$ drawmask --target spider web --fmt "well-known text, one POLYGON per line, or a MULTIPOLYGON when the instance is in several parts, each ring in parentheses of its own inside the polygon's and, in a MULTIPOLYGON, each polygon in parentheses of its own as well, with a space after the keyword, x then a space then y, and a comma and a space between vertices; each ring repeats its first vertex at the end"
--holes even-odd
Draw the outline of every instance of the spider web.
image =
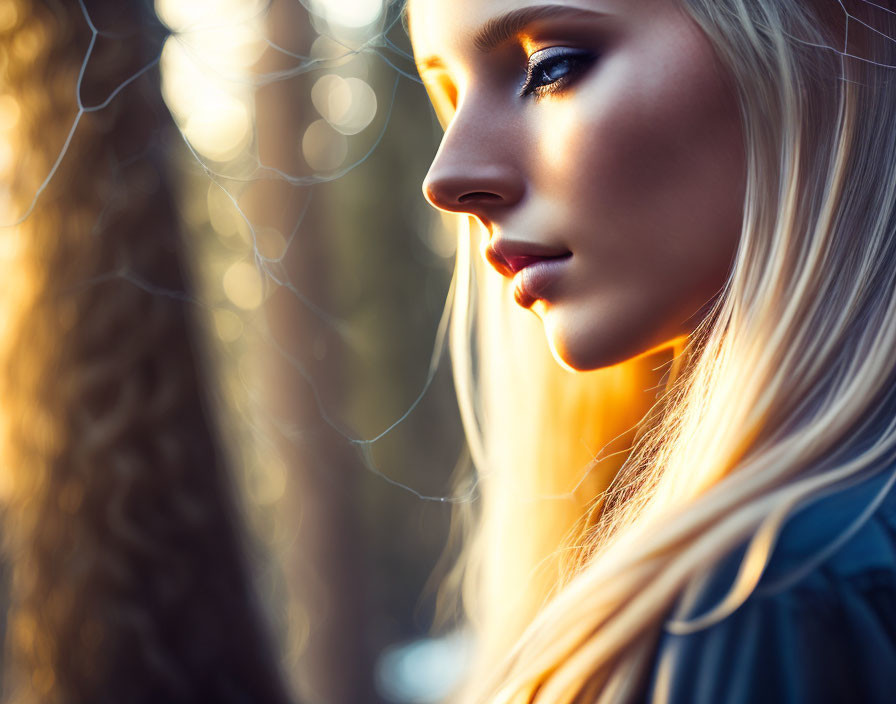
MULTIPOLYGON (((297 532, 309 530, 290 504, 288 484, 303 472, 325 488, 332 463, 348 482, 364 488, 366 505, 398 507, 401 495, 448 518, 444 506, 475 501, 475 482, 449 494, 445 489, 463 452, 459 420, 447 398, 445 348, 450 304, 450 252, 443 235, 439 252, 430 251, 439 234, 434 227, 404 231, 417 245, 389 266, 420 267, 422 251, 428 278, 410 279, 427 287, 409 296, 404 309, 413 313, 398 337, 415 341, 397 380, 394 360, 373 353, 369 324, 338 296, 317 296, 329 287, 309 284, 304 275, 328 264, 296 266, 296 257, 328 220, 327 189, 354 177, 388 145, 389 131, 411 93, 421 105, 426 99, 409 53, 401 47, 400 3, 385 3, 366 25, 345 29, 327 17, 327 4, 292 0, 218 0, 181 4, 156 0, 157 24, 144 30, 163 40, 147 62, 97 98, 91 74, 106 55, 100 48, 132 39, 105 28, 91 0, 70 0, 84 25, 76 30, 87 41, 73 93, 70 125, 54 127, 64 138, 46 175, 30 174, 37 186, 19 213, 0 206, 0 242, 13 252, 19 228, 41 209, 51 183, 66 176, 78 132, 91 127, 88 116, 116 110, 116 102, 152 84, 139 79, 159 70, 163 93, 176 126, 175 143, 160 131, 150 148, 162 152, 178 176, 181 232, 198 280, 189 293, 168 288, 122 265, 77 284, 78 292, 116 279, 154 295, 183 301, 196 309, 216 356, 212 378, 224 425, 253 533, 263 539, 253 575, 281 630, 284 662, 296 663, 304 656, 316 622, 322 617, 287 595, 294 590, 313 595, 309 602, 326 606, 326 580, 300 563, 297 532), (283 144, 299 157, 291 160, 268 159, 262 118, 278 111, 318 126, 318 135, 343 147, 340 162, 325 150, 315 155, 315 143, 283 144), (259 383, 259 364, 272 364, 304 381, 299 404, 307 414, 277 414, 259 383), (307 340, 279 337, 269 322, 268 302, 276 295, 290 297, 311 335, 307 340), (292 221, 272 229, 251 202, 254 191, 279 187, 292 221), (416 442, 422 423, 449 425, 453 419, 457 428, 421 466, 421 448, 405 456, 398 447, 416 442), (194 111, 217 117, 201 103, 190 103, 191 91, 218 102, 223 115, 245 128, 229 149, 216 151, 230 136, 213 120, 193 124, 194 111), (341 397, 347 392, 332 383, 333 367, 352 368, 365 404, 359 411, 341 397), (297 22, 295 43, 273 37, 270 17, 280 4, 297 22), (318 451, 322 424, 341 442, 353 462, 318 451), (299 104, 262 104, 266 91, 287 86, 299 104), (402 388, 378 408, 377 396, 390 379, 402 388), (181 74, 192 75, 186 93, 176 85, 181 74), (363 484, 354 481, 360 468, 370 474, 363 484), (190 13, 198 5, 210 11, 190 13), (338 361, 325 368, 332 354, 338 361)), ((420 546, 435 560, 445 540, 439 529, 428 528, 428 534, 400 544, 421 566, 420 546)), ((420 596, 415 576, 390 589, 388 598, 406 605, 420 596)), ((378 316, 391 300, 374 289, 358 293, 368 312, 378 316)), ((99 237, 117 205, 112 194, 91 228, 99 237)), ((417 142, 427 138, 434 152, 437 140, 434 118, 427 116, 417 142)), ((370 550, 380 559, 405 559, 382 551, 382 538, 371 538, 370 550)), ((392 635, 377 634, 381 644, 409 635, 395 626, 392 635)), ((408 609, 385 606, 380 610, 400 621, 408 609)), ((0 163, 2 158, 4 92, 0 89, 0 163)), ((396 522, 406 524, 425 516, 421 508, 396 522)), ((115 166, 120 174, 144 155, 137 155, 115 166)), ((427 211, 416 183, 410 195, 427 211)), ((352 520, 337 508, 336 520, 352 520)))
MULTIPOLYGON (((382 146, 397 110, 401 110, 400 89, 420 84, 411 55, 393 38, 400 29, 402 2, 390 0, 368 26, 341 33, 336 22, 328 22, 324 5, 306 0, 291 0, 305 11, 325 50, 302 53, 271 38, 268 17, 273 3, 250 0, 228 4, 233 11, 171 27, 166 44, 150 61, 115 87, 102 100, 86 103, 81 89, 99 39, 118 39, 96 24, 84 0, 76 0, 91 37, 79 71, 74 98, 77 109, 54 162, 22 212, 0 216, 0 228, 12 232, 35 212, 85 117, 109 108, 144 75, 161 67, 165 81, 165 56, 175 46, 207 80, 218 82, 225 93, 239 94, 247 105, 265 88, 304 77, 341 76, 338 69, 355 60, 392 74, 376 95, 376 114, 366 126, 335 138, 345 145, 346 155, 341 161, 331 160, 324 169, 293 170, 264 159, 259 148, 262 129, 249 110, 249 131, 240 148, 223 157, 209 158, 179 111, 171 104, 186 158, 188 179, 194 190, 202 179, 207 188, 212 217, 226 222, 221 227, 244 235, 246 248, 232 253, 233 265, 250 256, 256 277, 251 285, 263 288, 256 304, 242 309, 210 296, 190 296, 158 286, 122 268, 82 283, 86 287, 111 279, 122 279, 152 294, 186 300, 209 316, 238 321, 241 332, 227 340, 238 347, 253 335, 305 381, 319 418, 359 456, 366 471, 388 486, 426 503, 463 504, 475 501, 477 494, 475 480, 456 492, 434 492, 398 477, 397 468, 380 466, 373 451, 405 425, 427 400, 445 363, 445 348, 453 288, 446 284, 440 295, 444 306, 429 330, 410 325, 404 335, 430 339, 428 359, 419 386, 409 403, 369 434, 358 433, 323 387, 317 374, 295 350, 277 340, 259 309, 274 289, 285 292, 341 344, 363 356, 365 343, 363 332, 346 316, 308 295, 286 261, 287 253, 301 244, 315 190, 346 178, 366 164, 382 146), (242 196, 254 183, 275 182, 303 192, 302 204, 290 227, 282 231, 274 252, 265 243, 270 234, 244 204, 242 196), (278 66, 262 69, 217 62, 215 56, 204 56, 200 37, 236 28, 249 35, 278 66)), ((237 414, 253 443, 277 453, 271 429, 297 447, 305 442, 309 430, 296 422, 270 416, 248 377, 235 374, 234 393, 242 399, 237 414)), ((850 42, 856 30, 895 40, 848 10, 842 0, 833 0, 843 12, 845 31, 841 45, 819 47, 840 55, 843 60, 866 61, 885 68, 896 68, 853 53, 850 42)), ((570 499, 607 454, 612 442, 601 448, 592 448, 593 461, 583 468, 580 481, 568 492, 536 498, 555 500, 570 499)), ((432 459, 445 476, 454 466, 454 457, 432 459)), ((881 13, 896 14, 892 9, 869 0, 857 0, 881 13)), ((416 266, 411 257, 400 265, 416 266)), ((345 83, 333 84, 345 92, 345 83)))
MULTIPOLYGON (((272 3, 248 0, 231 4, 230 16, 213 20, 204 19, 170 30, 167 46, 176 42, 204 73, 216 77, 224 86, 237 87, 250 95, 262 87, 308 74, 322 74, 357 58, 379 62, 395 73, 376 124, 351 139, 364 139, 362 154, 326 172, 295 173, 264 162, 257 152, 259 125, 252 123, 252 138, 234 157, 218 161, 205 157, 179 123, 182 142, 194 165, 220 197, 217 202, 229 208, 248 234, 253 262, 266 288, 282 287, 349 346, 362 344, 349 321, 309 298, 283 265, 284 253, 297 241, 308 208, 303 208, 290 231, 284 234, 282 252, 277 257, 266 254, 259 240, 259 228, 240 204, 239 188, 260 180, 278 180, 293 187, 309 189, 306 204, 310 202, 313 187, 341 179, 368 161, 383 141, 394 112, 401 82, 419 84, 412 56, 390 37, 400 21, 403 1, 390 0, 383 8, 379 19, 347 41, 338 36, 321 16, 322 5, 299 0, 320 33, 339 52, 323 56, 298 53, 270 39, 265 21, 272 3), (223 68, 201 55, 192 39, 205 33, 236 27, 253 27, 255 41, 294 64, 287 68, 262 72, 223 68)), ((248 316, 244 322, 304 377, 322 419, 359 453, 367 470, 385 482, 423 501, 445 503, 469 502, 475 498, 475 484, 457 494, 432 494, 395 478, 375 461, 372 449, 409 419, 427 396, 443 363, 451 292, 446 289, 444 309, 432 335, 431 353, 424 379, 409 405, 368 438, 358 434, 330 408, 312 372, 289 350, 275 342, 259 315, 248 316)), ((87 105, 82 98, 82 84, 99 38, 116 38, 96 25, 84 0, 77 0, 91 39, 79 71, 75 100, 78 108, 54 163, 36 190, 26 209, 0 227, 8 230, 24 222, 39 205, 41 196, 55 176, 85 115, 105 110, 142 75, 159 67, 164 50, 117 86, 101 101, 87 105)), ((850 38, 857 26, 887 39, 894 40, 864 20, 849 12, 842 0, 834 0, 843 12, 845 31, 841 46, 822 46, 846 59, 865 61, 887 68, 895 68, 855 54, 850 49, 850 38)), ((165 290, 124 270, 117 270, 87 282, 85 286, 118 277, 155 294, 184 298, 181 292, 165 290)), ((602 458, 606 447, 594 452, 594 461, 585 469, 580 482, 567 493, 544 498, 570 497, 602 458)), ((275 421, 278 432, 301 443, 302 429, 275 421)), ((196 297, 189 297, 189 302, 212 314, 220 308, 196 297)), ((895 11, 871 0, 858 1, 889 15, 895 11)), ((243 391, 252 399, 252 390, 243 383, 243 391)))
MULTIPOLYGON (((237 220, 249 235, 251 256, 265 288, 279 287, 286 290, 347 346, 364 344, 347 319, 331 312, 307 296, 283 265, 285 253, 293 246, 302 229, 313 187, 341 179, 368 161, 381 144, 394 112, 401 82, 419 83, 411 56, 389 37, 400 20, 401 4, 396 2, 384 8, 379 22, 367 28, 368 36, 359 41, 357 31, 351 43, 331 34, 314 7, 301 3, 324 32, 321 36, 329 40, 331 54, 325 57, 300 54, 274 42, 267 35, 266 16, 272 3, 247 1, 231 4, 230 17, 197 22, 171 30, 165 48, 173 43, 184 51, 204 73, 217 78, 225 90, 235 87, 250 96, 261 87, 313 73, 322 74, 355 59, 381 62, 395 74, 375 124, 351 139, 366 142, 361 155, 328 172, 294 173, 265 163, 257 152, 258 124, 251 124, 252 134, 245 148, 229 159, 212 160, 202 154, 180 123, 178 127, 186 151, 198 171, 221 196, 217 202, 233 209, 229 216, 237 220), (278 180, 293 187, 308 189, 305 205, 290 232, 285 232, 280 255, 267 255, 259 242, 259 228, 240 203, 239 188, 263 180, 278 180), (289 68, 264 72, 220 68, 197 50, 194 39, 204 33, 252 26, 256 42, 294 63, 289 68)), ((357 450, 366 468, 379 479, 423 501, 445 503, 472 501, 474 488, 457 495, 433 494, 394 478, 376 463, 372 449, 405 422, 424 401, 443 362, 450 300, 445 290, 446 305, 433 333, 432 353, 421 387, 409 405, 372 437, 361 437, 329 407, 313 373, 293 353, 273 339, 261 315, 249 314, 243 320, 248 330, 267 342, 307 383, 322 420, 357 450)), ((102 102, 87 105, 82 97, 82 84, 99 38, 117 38, 96 25, 84 0, 77 1, 91 36, 79 73, 75 99, 78 108, 51 170, 41 182, 25 210, 1 226, 7 230, 24 223, 39 205, 40 200, 59 168, 85 115, 106 109, 141 76, 162 64, 164 49, 138 71, 119 84, 102 102)), ((222 309, 198 297, 185 297, 182 292, 165 290, 124 270, 115 270, 86 282, 85 286, 118 277, 154 294, 184 299, 210 314, 222 309)), ((271 419, 281 433, 298 443, 302 437, 302 429, 271 419)), ((251 388, 243 382, 243 392, 259 406, 251 388)))

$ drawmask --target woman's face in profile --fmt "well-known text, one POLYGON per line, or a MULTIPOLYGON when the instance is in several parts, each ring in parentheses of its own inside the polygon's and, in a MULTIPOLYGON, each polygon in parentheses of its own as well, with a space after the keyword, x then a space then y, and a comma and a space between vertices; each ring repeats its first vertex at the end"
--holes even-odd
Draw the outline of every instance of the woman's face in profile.
POLYGON ((427 198, 436 208, 475 215, 489 232, 486 256, 499 273, 513 279, 515 300, 541 317, 554 355, 574 369, 592 369, 621 362, 691 331, 725 283, 740 235, 744 194, 745 154, 734 89, 703 32, 673 0, 570 0, 546 4, 544 0, 409 0, 410 30, 418 67, 447 131, 423 186, 427 198))

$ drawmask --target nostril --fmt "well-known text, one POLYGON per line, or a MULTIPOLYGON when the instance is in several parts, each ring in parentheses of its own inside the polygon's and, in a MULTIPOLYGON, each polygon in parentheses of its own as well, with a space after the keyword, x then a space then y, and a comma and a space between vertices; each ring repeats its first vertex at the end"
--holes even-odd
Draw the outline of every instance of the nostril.
POLYGON ((458 203, 465 203, 471 201, 499 201, 503 200, 502 197, 496 194, 487 192, 472 192, 460 196, 457 200, 458 203))

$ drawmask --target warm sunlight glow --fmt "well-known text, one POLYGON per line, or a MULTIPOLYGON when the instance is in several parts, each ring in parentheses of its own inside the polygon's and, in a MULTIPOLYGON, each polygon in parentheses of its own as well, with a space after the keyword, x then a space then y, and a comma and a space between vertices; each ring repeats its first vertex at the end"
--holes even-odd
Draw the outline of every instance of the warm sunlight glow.
POLYGON ((14 97, 10 95, 0 95, 0 132, 12 129, 17 125, 20 117, 20 106, 14 97))
POLYGON ((7 31, 13 28, 18 20, 18 11, 14 3, 4 2, 0 4, 0 31, 7 31))
MULTIPOLYGON (((12 170, 14 159, 14 151, 12 145, 9 140, 0 133, 0 178, 9 175, 12 170)), ((4 192, 1 187, 0 192, 4 192)), ((5 207, 2 212, 6 212, 5 207)))
POLYGON ((36 59, 46 38, 46 33, 41 27, 31 24, 23 27, 17 30, 9 48, 14 58, 23 62, 30 62, 36 59))

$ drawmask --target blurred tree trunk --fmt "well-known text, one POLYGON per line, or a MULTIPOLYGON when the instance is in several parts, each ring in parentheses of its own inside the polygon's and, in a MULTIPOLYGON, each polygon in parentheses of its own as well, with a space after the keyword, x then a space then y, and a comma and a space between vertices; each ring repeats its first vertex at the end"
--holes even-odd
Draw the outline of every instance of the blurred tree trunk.
MULTIPOLYGON (((362 467, 352 446, 323 419, 314 392, 337 418, 341 401, 340 379, 344 377, 338 339, 331 325, 320 318, 287 287, 268 280, 273 289, 262 308, 272 341, 262 341, 257 351, 267 412, 275 422, 266 425, 287 468, 286 518, 299 525, 297 544, 288 557, 288 572, 294 600, 307 619, 309 633, 297 663, 296 683, 301 694, 309 701, 325 704, 369 704, 375 700, 365 639, 364 578, 362 545, 355 492, 362 467), (302 374, 311 376, 314 391, 302 374)), ((272 228, 287 240, 297 232, 276 272, 322 309, 329 308, 329 286, 340 280, 340 271, 332 271, 332 239, 327 236, 326 216, 312 202, 296 231, 296 226, 313 191, 294 187, 279 178, 256 181, 241 202, 250 221, 260 235, 272 228)), ((281 79, 258 89, 256 101, 259 157, 261 163, 292 175, 309 172, 302 158, 302 137, 309 120, 311 83, 306 74, 293 79, 281 79)), ((300 55, 308 55, 313 37, 306 10, 296 0, 272 0, 268 17, 269 38, 278 46, 300 55)), ((270 49, 256 68, 264 74, 295 67, 298 61, 270 49)))
MULTIPOLYGON (((203 373, 209 366, 191 300, 194 294, 166 171, 164 135, 170 127, 154 69, 123 89, 105 109, 84 114, 56 174, 23 224, 1 232, 6 247, 15 252, 4 276, 8 292, 0 316, 4 324, 0 373, 0 422, 6 539, 14 569, 8 643, 12 658, 3 681, 6 700, 52 704, 248 702, 287 703, 289 699, 248 573, 243 528, 203 373)), ((92 37, 77 0, 7 0, 0 40, 2 83, 21 111, 16 133, 13 207, 25 213, 60 151, 77 114, 76 83, 92 37)), ((157 55, 163 36, 146 2, 86 1, 92 18, 107 34, 98 38, 80 93, 86 105, 98 104, 157 55)))

